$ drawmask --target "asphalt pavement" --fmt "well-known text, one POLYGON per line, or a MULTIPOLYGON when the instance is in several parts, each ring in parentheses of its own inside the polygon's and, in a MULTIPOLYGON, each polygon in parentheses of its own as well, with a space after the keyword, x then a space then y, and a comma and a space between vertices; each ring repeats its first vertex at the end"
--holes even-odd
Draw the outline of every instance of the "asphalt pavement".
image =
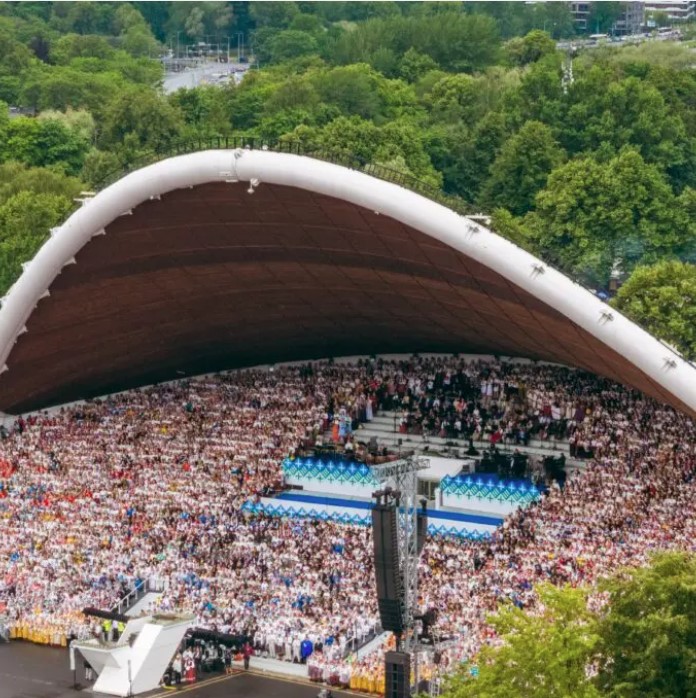
POLYGON ((183 88, 192 88, 202 84, 216 84, 218 79, 224 74, 230 74, 230 80, 234 80, 234 73, 241 74, 249 68, 248 64, 224 63, 207 63, 197 67, 184 70, 179 72, 166 74, 163 81, 163 88, 165 93, 169 94, 183 88))
MULTIPOLYGON (((101 698, 85 685, 82 663, 78 657, 77 670, 77 680, 83 684, 77 691, 73 687, 73 675, 69 668, 69 654, 67 650, 36 645, 26 642, 14 641, 8 644, 0 644, 0 698, 76 698, 81 696, 92 698, 101 698)), ((180 690, 170 689, 147 694, 146 698, 172 698, 177 695, 188 698, 315 698, 321 687, 308 682, 272 677, 250 672, 240 671, 230 676, 219 675, 192 685, 184 686, 180 690)), ((335 698, 362 695, 354 692, 333 690, 335 698)))

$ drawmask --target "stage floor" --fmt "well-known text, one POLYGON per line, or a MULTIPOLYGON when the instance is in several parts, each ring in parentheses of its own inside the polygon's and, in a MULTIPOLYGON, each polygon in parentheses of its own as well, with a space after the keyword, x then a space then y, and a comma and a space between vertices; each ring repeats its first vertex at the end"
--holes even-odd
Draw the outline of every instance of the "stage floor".
MULTIPOLYGON (((68 651, 40 646, 25 642, 16 641, 8 644, 0 644, 0 698, 74 698, 79 697, 102 698, 88 689, 77 691, 73 689, 73 675, 69 668, 68 651)), ((163 690, 147 694, 148 698, 169 698, 180 694, 190 698, 315 698, 321 687, 310 683, 261 675, 253 672, 253 659, 250 673, 241 671, 230 677, 220 676, 192 685, 184 686, 179 690, 163 690)), ((363 695, 355 692, 333 690, 335 698, 363 695)), ((78 661, 77 678, 85 686, 82 662, 78 661)))

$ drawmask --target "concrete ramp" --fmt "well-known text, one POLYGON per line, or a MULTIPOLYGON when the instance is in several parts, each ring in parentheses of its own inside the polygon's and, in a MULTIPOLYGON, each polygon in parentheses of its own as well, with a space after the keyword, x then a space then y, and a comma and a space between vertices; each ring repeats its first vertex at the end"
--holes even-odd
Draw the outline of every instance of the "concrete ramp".
POLYGON ((99 675, 92 690, 97 693, 123 697, 145 693, 157 689, 164 672, 177 651, 186 632, 193 625, 193 616, 162 616, 139 617, 128 622, 123 634, 118 643, 103 643, 97 640, 77 642, 73 645, 87 660, 99 675))

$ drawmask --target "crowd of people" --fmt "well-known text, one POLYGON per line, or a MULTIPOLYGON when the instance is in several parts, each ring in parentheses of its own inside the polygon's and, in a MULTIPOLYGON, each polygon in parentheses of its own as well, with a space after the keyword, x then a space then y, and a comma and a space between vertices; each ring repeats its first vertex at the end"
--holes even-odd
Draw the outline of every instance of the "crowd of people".
POLYGON ((598 390, 609 391, 611 383, 583 373, 570 374, 564 367, 523 363, 492 363, 481 361, 467 364, 429 362, 426 371, 411 373, 406 365, 399 367, 388 380, 375 387, 373 399, 377 410, 394 410, 398 415, 398 428, 401 433, 490 442, 528 446, 531 439, 552 440, 570 444, 572 456, 591 457, 597 444, 592 435, 579 427, 584 421, 588 407, 588 398, 598 390))
POLYGON ((6 426, 0 440, 0 614, 14 636, 61 645, 67 636, 92 637, 95 627, 80 611, 87 606, 109 609, 139 580, 156 576, 165 586, 155 610, 193 612, 198 627, 251 636, 256 654, 307 664, 311 675, 379 691, 382 662, 380 651, 359 658, 351 651, 370 635, 378 621, 373 579, 371 529, 319 521, 269 518, 241 511, 244 501, 282 489, 281 460, 321 438, 359 441, 359 424, 383 408, 401 410, 406 423, 439 432, 461 426, 464 435, 532 434, 537 438, 552 437, 593 458, 562 487, 553 486, 539 502, 510 516, 489 542, 429 537, 420 560, 421 606, 438 609, 437 632, 455 639, 442 659, 447 667, 474 656, 482 643, 494 639, 485 617, 504 599, 524 608, 533 607, 535 582, 591 583, 623 564, 643 564, 652 549, 677 547, 694 550, 696 535, 694 422, 638 394, 599 378, 561 367, 440 357, 397 361, 364 360, 354 364, 328 363, 231 373, 146 388, 22 418, 6 426))

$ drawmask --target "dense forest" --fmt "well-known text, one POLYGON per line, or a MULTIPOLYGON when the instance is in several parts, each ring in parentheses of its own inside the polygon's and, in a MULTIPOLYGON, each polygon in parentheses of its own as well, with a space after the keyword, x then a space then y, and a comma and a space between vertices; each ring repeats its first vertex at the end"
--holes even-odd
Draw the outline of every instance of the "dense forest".
MULTIPOLYGON (((246 134, 270 140, 300 141, 322 150, 354 156, 414 177, 461 200, 469 209, 489 213, 496 231, 550 261, 597 290, 607 288, 612 277, 625 282, 614 303, 690 356, 696 355, 696 338, 690 318, 696 314, 696 181, 696 75, 688 42, 649 42, 634 46, 607 45, 574 52, 570 79, 567 52, 558 50, 556 40, 574 34, 567 3, 192 2, 74 3, 28 2, 0 4, 0 100, 5 103, 0 110, 0 290, 6 290, 48 234, 70 211, 80 190, 101 187, 106 177, 154 153, 165 153, 175 144, 204 136, 246 134), (241 39, 254 65, 239 85, 197 87, 164 95, 161 57, 177 44, 204 41, 208 36, 241 39)), ((591 26, 607 31, 619 12, 619 3, 597 3, 591 26)))

